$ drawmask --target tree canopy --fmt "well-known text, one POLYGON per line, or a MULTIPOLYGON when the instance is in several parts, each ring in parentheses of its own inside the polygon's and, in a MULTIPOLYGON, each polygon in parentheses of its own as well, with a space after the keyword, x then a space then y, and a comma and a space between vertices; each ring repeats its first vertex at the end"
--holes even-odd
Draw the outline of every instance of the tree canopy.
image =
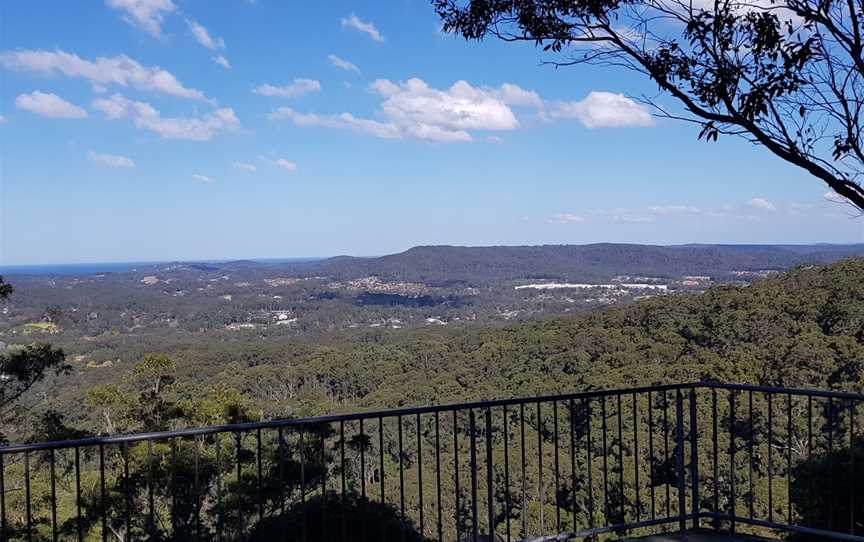
MULTIPOLYGON (((744 286, 719 286, 699 295, 676 294, 591 313, 512 324, 504 328, 436 327, 422 330, 368 331, 326 339, 262 338, 185 345, 166 354, 144 354, 129 366, 99 369, 109 378, 97 387, 73 386, 87 400, 70 399, 68 379, 43 382, 55 411, 18 411, 18 428, 38 427, 29 440, 168 429, 371 409, 703 380, 826 388, 860 392, 864 386, 864 260, 847 260, 828 266, 808 266, 744 286), (55 412, 70 413, 66 421, 55 412)), ((347 517, 353 533, 363 528, 362 480, 369 496, 385 491, 385 505, 366 508, 366 528, 412 539, 422 511, 431 512, 418 498, 420 482, 435 480, 435 461, 415 461, 420 449, 428 453, 438 445, 434 416, 384 421, 378 440, 374 421, 361 433, 358 423, 306 425, 299 431, 264 430, 259 443, 256 432, 205 435, 193 438, 105 447, 105 499, 101 495, 101 463, 96 447, 82 448, 82 527, 89 538, 100 536, 102 510, 106 510, 111 539, 141 538, 154 530, 159 540, 190 540, 201 514, 200 539, 213 539, 221 528, 215 506, 222 493, 224 538, 268 541, 275 533, 302 530, 303 507, 317 522, 307 533, 312 540, 347 517), (394 504, 400 501, 400 470, 406 480, 404 514, 394 504), (149 525, 150 485, 154 486, 155 525, 149 525), (367 461, 363 478, 361 450, 367 461), (341 494, 343 476, 348 492, 341 494)), ((770 406, 801 443, 807 433, 806 400, 794 398, 787 418, 780 398, 755 395, 756 447, 794 460, 782 470, 772 472, 763 458, 754 465, 755 483, 748 497, 759 514, 788 509, 790 500, 803 526, 845 529, 850 508, 832 507, 823 484, 832 461, 842 473, 851 456, 846 445, 850 427, 863 427, 864 415, 860 408, 853 422, 838 423, 833 403, 813 401, 815 442, 812 457, 807 446, 789 445, 782 430, 770 437, 770 406), (771 475, 776 484, 794 468, 789 492, 769 493, 771 475)), ((586 524, 587 471, 598 486, 603 474, 598 432, 590 471, 584 449, 571 456, 565 438, 555 437, 556 410, 547 403, 542 412, 528 408, 526 453, 549 474, 556 468, 556 442, 566 466, 572 456, 580 467, 575 485, 542 489, 540 469, 531 469, 524 485, 495 476, 495 510, 509 504, 513 526, 525 517, 520 537, 540 533, 559 512, 565 523, 586 524), (574 515, 572 487, 578 488, 574 515)), ((668 397, 657 394, 613 403, 568 411, 564 403, 558 405, 563 436, 569 426, 582 432, 587 415, 596 431, 624 411, 620 444, 609 448, 609 465, 628 464, 626 492, 613 488, 602 521, 627 522, 639 505, 632 485, 652 478, 655 489, 674 481, 673 456, 657 448, 651 460, 631 469, 637 427, 642 449, 652 426, 645 418, 653 404, 655 443, 675 429, 659 422, 668 397)), ((457 462, 469 454, 467 411, 454 430, 448 418, 440 427, 443 503, 446 539, 455 541, 455 525, 471 519, 464 484, 459 494, 453 481, 457 462)), ((33 453, 31 483, 37 529, 43 539, 51 535, 49 454, 33 453)), ((75 535, 77 511, 72 484, 60 484, 58 519, 61 537, 75 535)), ((22 539, 27 528, 23 491, 7 493, 10 533, 22 539)), ((508 432, 492 431, 495 467, 500 475, 504 434, 515 452, 520 427, 516 409, 510 410, 508 432)), ((727 495, 730 478, 713 479, 709 453, 700 457, 701 486, 727 495)), ((6 466, 7 487, 23 487, 24 469, 20 455, 6 466)), ((55 453, 57 472, 74 473, 74 455, 55 453)), ((729 394, 721 394, 719 417, 728 428, 729 394)), ((737 483, 746 484, 746 453, 738 456, 737 483)), ((860 477, 837 485, 843 493, 864 483, 860 477)), ((674 493, 659 496, 658 505, 677 502, 674 493)), ((707 413, 712 406, 704 393, 697 407, 707 413)), ((720 449, 730 448, 729 434, 717 436, 720 449)), ((711 424, 703 423, 699 442, 709 438, 711 424)), ((736 442, 745 443, 747 427, 739 426, 736 442)))
POLYGON ((864 188, 857 182, 864 169, 861 111, 864 101, 864 16, 860 2, 833 0, 474 0, 432 0, 446 31, 477 40, 490 36, 510 41, 530 41, 555 55, 554 65, 594 64, 621 67, 644 74, 680 106, 674 109, 665 106, 655 97, 642 97, 662 116, 692 121, 700 125, 699 139, 716 140, 721 133, 742 136, 823 181, 834 192, 857 209, 864 210, 864 188))
MULTIPOLYGON (((45 343, 35 343, 7 348, 0 342, 0 413, 9 414, 9 407, 36 384, 44 379, 46 375, 52 372, 59 373, 68 371, 69 367, 65 362, 65 356, 62 350, 45 343)), ((0 302, 5 300, 13 293, 13 288, 0 277, 0 302)), ((2 433, 0 433, 0 441, 4 440, 2 433)))
POLYGON ((11 284, 5 283, 3 278, 4 277, 0 276, 0 300, 5 300, 11 295, 14 290, 11 284))

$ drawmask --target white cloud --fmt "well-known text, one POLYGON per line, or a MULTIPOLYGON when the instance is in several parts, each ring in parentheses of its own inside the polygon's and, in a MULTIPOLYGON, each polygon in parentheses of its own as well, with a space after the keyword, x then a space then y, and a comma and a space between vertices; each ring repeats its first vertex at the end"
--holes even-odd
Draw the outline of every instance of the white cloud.
POLYGON ((87 118, 88 114, 84 109, 68 102, 55 94, 42 92, 37 90, 29 94, 22 94, 17 97, 15 101, 15 106, 19 109, 26 110, 41 116, 51 118, 74 119, 87 118))
MULTIPOLYGON (((512 83, 505 83, 498 87, 476 87, 461 79, 446 89, 434 89, 421 79, 413 78, 402 82, 379 79, 370 84, 370 89, 382 98, 378 119, 359 118, 351 113, 332 114, 302 113, 287 107, 280 107, 268 116, 272 119, 288 119, 299 125, 347 129, 384 138, 410 138, 440 142, 473 141, 473 131, 506 131, 518 128, 520 123, 511 107, 530 107, 544 112, 548 106, 535 91, 524 89, 512 83)), ((588 128, 628 126, 648 126, 653 122, 650 114, 639 105, 622 95, 605 92, 593 92, 581 102, 557 102, 552 117, 577 118, 588 128)))
POLYGON ((762 211, 771 212, 776 212, 777 208, 775 204, 761 197, 757 197, 752 199, 748 202, 748 206, 755 209, 762 211))
POLYGON ((92 150, 88 152, 88 159, 92 162, 110 167, 121 168, 132 168, 136 167, 135 161, 125 156, 108 154, 97 153, 92 150))
POLYGON ((160 112, 148 103, 133 101, 117 94, 108 98, 97 99, 93 103, 93 107, 102 112, 110 119, 130 119, 137 128, 151 131, 166 139, 182 139, 198 141, 205 141, 210 139, 218 133, 238 128, 240 123, 232 108, 221 108, 200 117, 191 118, 185 117, 167 118, 161 116, 160 112))
POLYGON ((119 10, 124 11, 124 19, 129 23, 142 29, 155 37, 161 36, 161 26, 165 15, 176 11, 176 6, 172 0, 105 0, 108 7, 119 10))
POLYGON ((208 183, 213 182, 213 179, 208 176, 201 174, 193 174, 192 177, 194 180, 202 182, 206 182, 208 183))
POLYGON ((5 116, 1 115, 0 116, 0 124, 3 124, 7 122, 8 120, 5 116))
POLYGON ((652 206, 648 207, 648 211, 654 214, 662 215, 683 214, 698 214, 701 210, 695 206, 685 205, 667 205, 665 206, 652 206))
POLYGON ((660 217, 671 218, 707 214, 711 211, 705 211, 695 206, 689 205, 659 205, 639 208, 615 208, 587 209, 576 212, 559 213, 551 216, 546 222, 558 224, 571 223, 581 223, 599 221, 609 221, 617 223, 634 224, 652 223, 660 217))
MULTIPOLYGON (((761 13, 762 12, 768 12, 778 17, 781 22, 790 21, 797 26, 804 22, 802 17, 798 15, 788 8, 774 2, 774 0, 748 0, 730 4, 732 11, 742 16, 749 12, 761 13)), ((683 2, 665 2, 661 4, 665 7, 670 8, 675 11, 682 11, 686 14, 691 9, 695 11, 703 10, 713 14, 715 7, 715 0, 691 0, 691 3, 683 2)))
POLYGON ((513 112, 499 96, 500 89, 486 89, 475 87, 464 81, 458 81, 448 89, 440 90, 429 87, 423 80, 412 78, 405 82, 397 83, 382 79, 376 80, 369 87, 382 98, 381 109, 382 120, 359 118, 350 113, 331 115, 298 112, 288 107, 282 107, 270 114, 270 119, 288 119, 299 125, 346 129, 390 139, 409 138, 440 142, 469 141, 473 139, 469 130, 512 130, 520 125, 513 112))
POLYGON ((357 65, 351 62, 341 58, 334 54, 328 54, 328 60, 330 64, 346 71, 351 71, 357 73, 360 71, 357 65))
POLYGON ((212 57, 213 62, 225 68, 226 69, 230 69, 231 67, 230 63, 227 58, 221 55, 217 55, 217 56, 212 57))
POLYGON ((374 91, 382 96, 389 97, 399 93, 400 89, 399 85, 388 80, 384 79, 378 79, 369 85, 370 89, 374 91))
POLYGON ((582 101, 561 102, 555 103, 551 114, 553 118, 576 119, 588 129, 618 127, 639 126, 644 127, 652 125, 652 116, 644 107, 623 95, 604 91, 593 91, 582 101))
MULTIPOLYGON (((788 202, 782 205, 773 203, 763 198, 758 197, 735 205, 725 204, 712 207, 699 207, 692 205, 673 204, 628 208, 605 208, 583 209, 551 215, 545 220, 550 223, 559 224, 571 222, 607 222, 637 224, 652 223, 657 221, 686 223, 707 218, 722 220, 736 220, 765 221, 770 216, 772 220, 798 216, 814 211, 815 205, 806 203, 788 202)), ((830 201, 835 201, 829 192, 824 197, 830 201)))
POLYGON ((543 101, 535 91, 526 90, 514 84, 508 83, 503 83, 500 88, 494 91, 501 101, 508 105, 517 106, 525 106, 539 108, 543 107, 543 101))
POLYGON ((190 30, 198 43, 207 48, 212 50, 225 48, 225 43, 222 38, 214 39, 204 26, 193 20, 187 18, 186 22, 190 30))
POLYGON ((300 126, 316 126, 329 128, 348 129, 361 133, 367 133, 378 137, 392 139, 402 137, 398 129, 394 124, 378 122, 374 120, 358 118, 349 113, 344 113, 337 115, 320 115, 313 113, 300 113, 288 107, 283 106, 278 108, 267 116, 272 120, 290 120, 300 126))
POLYGON ((262 162, 272 166, 278 167, 287 171, 292 172, 296 171, 298 167, 296 163, 283 158, 272 159, 268 157, 263 155, 259 155, 258 159, 262 162))
POLYGON ((397 85, 387 80, 377 80, 371 87, 386 99, 381 105, 384 115, 402 126, 417 128, 428 126, 438 127, 448 130, 511 130, 517 128, 519 123, 511 109, 491 91, 473 87, 465 81, 458 81, 445 91, 434 89, 418 78, 413 78, 397 85))
POLYGON ((256 172, 257 168, 255 165, 247 163, 239 162, 234 162, 233 165, 234 168, 250 172, 256 172))
POLYGON ((115 85, 160 93, 182 98, 204 101, 210 101, 201 91, 184 87, 171 73, 158 67, 147 67, 124 55, 112 57, 99 57, 92 61, 86 60, 76 55, 60 51, 32 50, 0 53, 0 63, 8 68, 29 71, 49 75, 62 74, 70 77, 87 79, 97 90, 102 91, 110 85, 115 85))
POLYGON ((653 217, 648 215, 636 214, 627 212, 613 213, 610 217, 613 222, 630 223, 649 223, 654 221, 653 217))
POLYGON ((829 202, 834 203, 849 203, 847 199, 833 191, 830 191, 823 194, 823 199, 829 202))
POLYGON ((292 172, 296 171, 297 167, 296 163, 287 160, 282 158, 279 158, 275 160, 274 159, 273 164, 287 171, 292 172))
POLYGON ((316 80, 300 78, 296 78, 292 83, 282 86, 276 86, 268 84, 259 85, 253 89, 253 93, 270 97, 279 97, 290 98, 297 97, 314 92, 319 92, 321 88, 320 82, 316 80))
POLYGON ((561 224, 566 223, 583 223, 588 222, 587 218, 581 215, 573 213, 557 213, 548 221, 551 223, 557 223, 561 224))
POLYGON ((371 22, 365 22, 359 19, 355 14, 351 14, 348 18, 342 18, 340 22, 343 27, 353 28, 370 36, 374 41, 383 42, 384 38, 371 22))

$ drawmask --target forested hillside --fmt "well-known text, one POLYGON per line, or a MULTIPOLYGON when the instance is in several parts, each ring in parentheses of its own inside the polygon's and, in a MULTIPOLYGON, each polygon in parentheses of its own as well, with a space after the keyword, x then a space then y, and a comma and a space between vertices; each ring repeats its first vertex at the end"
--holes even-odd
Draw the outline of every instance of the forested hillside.
POLYGON ((863 245, 764 246, 663 246, 602 244, 580 245, 501 247, 417 247, 402 253, 374 258, 334 258, 322 261, 131 264, 129 268, 112 272, 77 268, 63 273, 50 266, 30 275, 7 275, 17 291, 0 309, 0 342, 12 345, 43 340, 64 348, 72 361, 86 370, 111 365, 116 371, 149 353, 187 344, 188 350, 207 349, 214 343, 317 344, 332 342, 335 337, 382 329, 403 330, 430 327, 496 327, 558 315, 571 315, 612 306, 621 306, 646 297, 702 292, 718 284, 742 285, 798 265, 829 263, 850 255, 864 255, 863 245))
MULTIPOLYGON (((127 344, 127 354, 146 348, 165 351, 176 359, 176 385, 167 392, 177 400, 206 398, 218 390, 234 390, 255 418, 434 403, 674 381, 711 380, 864 390, 864 260, 847 260, 829 266, 803 268, 746 286, 719 286, 701 294, 680 294, 649 299, 626 306, 569 317, 557 317, 495 329, 444 327, 409 330, 377 329, 342 333, 324 337, 240 337, 206 343, 183 335, 167 343, 127 344)), ((68 413, 72 423, 88 430, 104 431, 96 408, 80 408, 87 391, 93 385, 121 382, 136 360, 87 368, 73 360, 74 373, 51 380, 25 400, 35 413, 51 408, 68 413)), ((117 430, 138 430, 140 425, 131 423, 117 430)))
MULTIPOLYGON (((344 401, 365 406, 390 406, 452 400, 489 398, 601 387, 616 387, 673 381, 709 380, 864 390, 864 260, 849 260, 825 267, 801 269, 745 287, 715 287, 704 294, 663 297, 571 318, 555 318, 498 330, 441 333, 425 332, 367 337, 329 346, 311 347, 301 360, 292 363, 293 377, 299 388, 328 401, 344 401)), ((247 371, 264 371, 264 364, 247 371)))
POLYGON ((414 247, 404 252, 376 258, 357 258, 343 257, 304 264, 313 273, 322 273, 348 279, 373 274, 387 279, 436 283, 462 282, 474 285, 495 281, 528 278, 545 278, 583 280, 600 280, 622 274, 673 277, 685 275, 707 275, 722 277, 736 270, 783 269, 806 263, 828 263, 844 257, 864 254, 864 245, 698 245, 666 246, 602 243, 586 245, 501 246, 485 247, 431 246, 414 247))

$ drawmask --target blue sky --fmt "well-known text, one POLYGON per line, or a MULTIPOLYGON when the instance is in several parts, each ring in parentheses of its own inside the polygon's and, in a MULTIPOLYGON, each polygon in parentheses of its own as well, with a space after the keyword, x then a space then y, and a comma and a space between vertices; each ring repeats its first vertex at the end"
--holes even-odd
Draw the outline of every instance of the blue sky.
POLYGON ((476 245, 609 242, 674 243, 705 242, 754 243, 863 242, 864 222, 824 197, 826 189, 812 178, 745 142, 729 138, 708 144, 696 140, 696 127, 654 117, 631 97, 656 94, 654 86, 633 73, 590 67, 557 69, 539 64, 551 58, 531 46, 496 42, 472 43, 440 34, 434 9, 424 0, 381 2, 286 2, 274 0, 105 0, 54 2, 12 0, 0 7, 0 264, 384 254, 423 244, 476 245))

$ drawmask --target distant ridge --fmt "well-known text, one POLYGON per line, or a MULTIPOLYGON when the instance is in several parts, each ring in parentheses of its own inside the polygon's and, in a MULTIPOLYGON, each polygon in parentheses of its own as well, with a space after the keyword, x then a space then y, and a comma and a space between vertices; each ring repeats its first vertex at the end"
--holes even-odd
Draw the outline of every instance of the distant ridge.
POLYGON ((582 245, 558 245, 474 247, 441 245, 417 246, 400 253, 373 258, 338 257, 322 261, 312 266, 315 272, 344 279, 373 275, 386 279, 443 284, 463 283, 473 285, 506 280, 529 279, 580 280, 604 280, 616 275, 643 275, 659 277, 678 277, 686 275, 709 275, 723 278, 736 271, 783 270, 805 264, 829 263, 840 259, 864 255, 864 244, 846 245, 724 245, 702 244, 669 246, 607 243, 582 245))
POLYGON ((363 257, 343 255, 327 258, 276 259, 124 264, 76 264, 53 266, 25 266, 0 268, 0 274, 83 274, 97 272, 154 272, 160 268, 208 272, 242 271, 301 276, 327 276, 341 281, 375 275, 384 280, 418 282, 433 285, 461 285, 476 286, 504 281, 527 280, 555 280, 600 281, 619 275, 673 278, 689 275, 707 275, 720 279, 728 279, 737 271, 785 270, 800 265, 829 263, 849 257, 864 257, 864 244, 812 244, 808 245, 730 244, 645 245, 621 243, 597 243, 580 245, 479 246, 419 245, 399 253, 373 257, 363 257))

